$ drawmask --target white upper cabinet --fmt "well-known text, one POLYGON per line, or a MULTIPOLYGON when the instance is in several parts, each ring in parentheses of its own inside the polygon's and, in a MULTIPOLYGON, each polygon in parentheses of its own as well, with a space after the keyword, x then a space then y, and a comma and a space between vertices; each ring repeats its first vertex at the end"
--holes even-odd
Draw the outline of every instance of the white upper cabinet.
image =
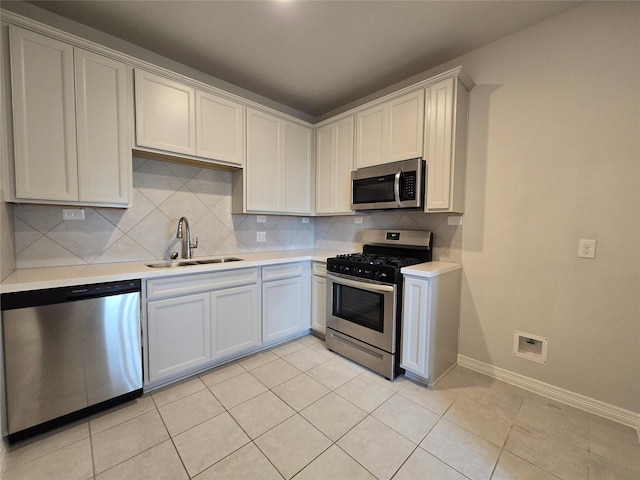
POLYGON ((351 200, 351 187, 350 174, 354 167, 354 130, 355 118, 353 115, 323 126, 316 130, 316 201, 315 214, 339 214, 352 213, 350 206, 351 200))
POLYGON ((136 145, 172 152, 192 155, 196 155, 195 100, 195 89, 163 77, 139 70, 135 71, 136 121, 136 145))
MULTIPOLYGON (((312 207, 312 159, 311 155, 312 137, 312 129, 257 110, 247 109, 247 160, 243 174, 236 173, 234 181, 234 194, 236 205, 243 205, 242 213, 284 213, 310 215, 312 207), (238 184, 243 180, 236 175, 243 175, 245 192, 244 205, 238 198, 242 190, 238 184)), ((233 209, 238 212, 239 207, 233 209)))
POLYGON ((240 165, 244 164, 244 144, 245 140, 244 129, 244 106, 211 94, 196 90, 196 156, 213 159, 240 165))
POLYGON ((458 77, 449 77, 427 87, 427 99, 428 111, 424 157, 427 162, 427 176, 425 212, 445 212, 464 213, 466 165, 466 151, 469 91, 458 77))
POLYGON ((356 168, 381 164, 388 162, 388 145, 390 136, 386 127, 385 116, 385 111, 388 106, 384 104, 372 107, 357 114, 357 141, 356 168))
POLYGON ((275 117, 255 110, 247 109, 247 160, 244 174, 246 178, 246 205, 247 211, 266 211, 279 210, 279 204, 280 192, 283 187, 280 182, 280 154, 281 121, 275 117))
POLYGON ((375 165, 413 158, 422 157, 423 153, 424 123, 424 89, 419 89, 368 108, 357 113, 356 156, 356 168, 375 165))
POLYGON ((77 130, 79 193, 80 200, 90 200, 98 202, 128 204, 132 172, 130 131, 131 133, 130 69, 119 62, 88 52, 77 49, 75 60, 77 110, 77 130))
POLYGON ((11 67, 13 102, 15 201, 44 203, 125 206, 129 203, 131 187, 131 122, 130 69, 126 65, 74 47, 65 43, 12 25, 10 31, 11 67))
POLYGON ((219 163, 240 166, 244 163, 244 106, 216 95, 196 89, 173 80, 137 69, 135 75, 136 111, 136 145, 144 149, 215 161, 219 163))
POLYGON ((416 91, 389 101, 389 122, 388 131, 390 132, 389 145, 389 153, 388 158, 390 162, 421 157, 423 152, 424 124, 424 89, 420 89, 416 91))

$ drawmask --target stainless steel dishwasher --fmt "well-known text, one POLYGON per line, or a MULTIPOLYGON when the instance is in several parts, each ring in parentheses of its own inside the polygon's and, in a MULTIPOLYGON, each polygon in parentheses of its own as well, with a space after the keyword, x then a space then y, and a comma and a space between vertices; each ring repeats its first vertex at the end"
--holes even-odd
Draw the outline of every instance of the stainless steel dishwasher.
POLYGON ((141 280, 113 282, 3 294, 1 300, 8 439, 12 442, 54 427, 138 396, 142 394, 142 366, 140 304, 141 280))

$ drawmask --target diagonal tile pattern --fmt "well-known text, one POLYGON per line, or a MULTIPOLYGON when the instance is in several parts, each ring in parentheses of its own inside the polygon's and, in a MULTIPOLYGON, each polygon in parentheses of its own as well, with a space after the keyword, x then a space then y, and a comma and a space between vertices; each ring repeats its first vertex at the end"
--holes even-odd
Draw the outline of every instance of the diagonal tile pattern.
POLYGON ((134 157, 132 204, 129 209, 84 207, 85 221, 62 221, 62 207, 38 205, 16 205, 13 211, 15 230, 15 248, 17 268, 26 268, 114 262, 137 261, 165 258, 173 251, 179 250, 178 241, 175 237, 177 222, 183 214, 189 218, 193 238, 199 237, 199 247, 193 253, 197 256, 205 256, 263 251, 314 248, 314 220, 304 224, 299 217, 281 216, 268 216, 266 223, 257 223, 255 216, 231 214, 231 173, 224 171, 134 157), (266 243, 257 243, 256 231, 267 231, 266 243))
POLYGON ((134 157, 132 203, 129 209, 95 207, 84 207, 86 221, 62 221, 62 206, 18 204, 13 207, 16 268, 27 268, 162 259, 180 248, 175 237, 177 222, 185 214, 189 219, 193 237, 199 237, 199 246, 193 255, 204 256, 312 248, 349 251, 361 251, 360 232, 367 228, 388 228, 430 230, 434 232, 433 259, 447 261, 461 261, 461 246, 462 226, 448 226, 448 214, 426 214, 419 212, 373 212, 361 215, 362 223, 357 225, 352 216, 316 217, 305 223, 298 217, 267 214, 265 223, 258 223, 255 215, 232 215, 231 210, 231 172, 134 157), (266 242, 257 243, 257 231, 266 231, 266 242))
POLYGON ((636 430, 549 400, 457 366, 435 388, 426 388, 400 377, 390 382, 326 350, 322 341, 309 335, 204 373, 82 421, 10 447, 2 476, 5 480, 28 479, 50 480, 59 478, 85 480, 135 479, 200 480, 215 479, 379 479, 410 480, 430 478, 457 480, 640 479, 640 448, 636 430))

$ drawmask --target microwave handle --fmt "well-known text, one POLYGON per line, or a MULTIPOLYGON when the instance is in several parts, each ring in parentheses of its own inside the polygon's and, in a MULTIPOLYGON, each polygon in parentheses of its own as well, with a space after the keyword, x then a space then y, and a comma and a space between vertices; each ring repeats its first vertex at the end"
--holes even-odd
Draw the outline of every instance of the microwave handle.
POLYGON ((399 208, 403 205, 402 204, 400 196, 400 182, 402 173, 402 169, 400 168, 397 172, 395 176, 394 185, 394 193, 396 204, 399 208))

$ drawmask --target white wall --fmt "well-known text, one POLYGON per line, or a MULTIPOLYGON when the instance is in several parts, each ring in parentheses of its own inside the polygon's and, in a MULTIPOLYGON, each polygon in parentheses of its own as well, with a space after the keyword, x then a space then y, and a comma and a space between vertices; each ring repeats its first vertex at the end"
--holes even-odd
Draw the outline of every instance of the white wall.
POLYGON ((460 354, 635 412, 640 412, 640 209, 640 3, 588 3, 450 62, 463 65, 477 85, 471 94, 466 207, 463 235, 464 272, 460 340, 460 354), (512 356, 513 333, 515 329, 549 337, 548 365, 544 366, 512 356), (597 257, 593 260, 576 258, 579 238, 597 239, 597 257))

